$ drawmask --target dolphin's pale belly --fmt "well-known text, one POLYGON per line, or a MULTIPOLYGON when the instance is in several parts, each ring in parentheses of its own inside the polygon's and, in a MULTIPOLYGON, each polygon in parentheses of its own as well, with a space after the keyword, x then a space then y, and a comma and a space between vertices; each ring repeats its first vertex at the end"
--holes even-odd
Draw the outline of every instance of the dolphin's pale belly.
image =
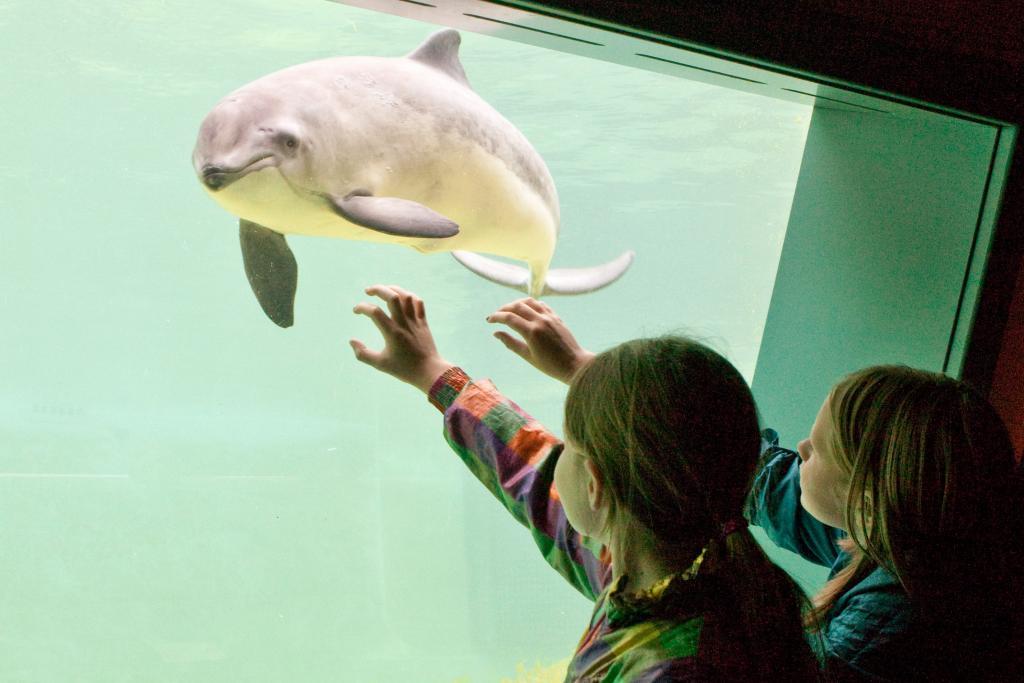
POLYGON ((426 252, 460 250, 483 252, 534 262, 548 263, 555 245, 558 224, 542 200, 492 157, 475 149, 468 149, 450 159, 438 159, 429 167, 417 169, 415 173, 368 169, 361 175, 376 196, 402 198, 423 204, 459 224, 460 233, 450 238, 432 239, 394 236, 355 225, 334 212, 320 190, 310 190, 288 183, 277 168, 271 167, 250 174, 211 196, 232 214, 283 233, 400 244, 426 252))

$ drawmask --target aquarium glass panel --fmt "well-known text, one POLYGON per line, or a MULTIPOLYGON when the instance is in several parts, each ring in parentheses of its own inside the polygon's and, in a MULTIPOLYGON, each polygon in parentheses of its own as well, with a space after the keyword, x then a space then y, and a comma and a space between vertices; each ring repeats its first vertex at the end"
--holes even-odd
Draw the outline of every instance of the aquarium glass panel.
MULTIPOLYGON (((244 273, 236 219, 204 192, 190 161, 201 121, 233 89, 286 66, 334 56, 402 56, 439 27, 324 1, 7 0, 0 3, 4 141, 0 216, 0 575, 5 586, 0 633, 0 681, 441 681, 554 680, 575 646, 593 606, 548 568, 528 535, 469 473, 443 440, 441 415, 416 391, 355 361, 347 340, 357 338, 378 349, 381 337, 370 321, 351 312, 371 283, 398 284, 423 296, 441 353, 477 378, 487 378, 559 435, 565 387, 542 376, 502 346, 484 317, 522 293, 485 281, 444 253, 423 253, 398 244, 302 236, 288 238, 300 272, 293 327, 280 329, 260 309, 244 273)), ((463 31, 460 59, 473 89, 525 135, 549 167, 560 199, 561 224, 552 268, 588 268, 634 250, 636 260, 620 280, 595 293, 547 298, 588 348, 600 350, 632 337, 678 331, 695 335, 726 354, 752 382, 807 134, 812 107, 463 31)))

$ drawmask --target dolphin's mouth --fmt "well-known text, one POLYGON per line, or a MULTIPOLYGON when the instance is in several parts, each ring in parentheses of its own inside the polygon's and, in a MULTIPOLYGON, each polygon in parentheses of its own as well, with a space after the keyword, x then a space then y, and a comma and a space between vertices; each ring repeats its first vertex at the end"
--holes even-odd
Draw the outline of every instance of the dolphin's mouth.
POLYGON ((274 155, 266 154, 255 159, 243 166, 233 168, 221 166, 214 164, 207 164, 202 167, 201 174, 201 179, 204 185, 212 191, 218 191, 251 173, 273 165, 274 155))

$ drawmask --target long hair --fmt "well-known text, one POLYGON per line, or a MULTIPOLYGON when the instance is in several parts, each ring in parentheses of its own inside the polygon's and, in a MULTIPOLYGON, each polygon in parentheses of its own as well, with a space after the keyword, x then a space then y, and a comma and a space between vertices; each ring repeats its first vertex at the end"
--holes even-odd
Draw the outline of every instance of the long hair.
POLYGON ((599 355, 573 378, 565 404, 565 433, 599 468, 610 497, 611 519, 624 508, 656 538, 657 547, 672 557, 695 557, 705 546, 708 550, 698 575, 704 597, 701 604, 704 620, 697 658, 725 680, 767 680, 782 674, 793 680, 815 679, 817 666, 804 635, 801 613, 808 604, 805 595, 786 573, 769 560, 746 527, 722 537, 722 524, 742 518, 742 510, 760 452, 760 432, 754 399, 743 377, 725 358, 709 348, 685 337, 670 336, 626 342, 599 355))
POLYGON ((830 394, 828 415, 832 425, 831 452, 851 481, 843 518, 850 537, 844 541, 852 560, 815 598, 808 622, 822 628, 834 603, 851 586, 879 566, 894 574, 908 595, 921 629, 929 628, 945 671, 977 677, 998 660, 1006 662, 1006 647, 1019 637, 1020 597, 1023 568, 1020 544, 1022 529, 1020 483, 1008 431, 990 404, 968 385, 943 375, 899 366, 877 366, 860 370, 840 380, 830 394), (954 648, 948 642, 954 636, 958 642, 954 648))

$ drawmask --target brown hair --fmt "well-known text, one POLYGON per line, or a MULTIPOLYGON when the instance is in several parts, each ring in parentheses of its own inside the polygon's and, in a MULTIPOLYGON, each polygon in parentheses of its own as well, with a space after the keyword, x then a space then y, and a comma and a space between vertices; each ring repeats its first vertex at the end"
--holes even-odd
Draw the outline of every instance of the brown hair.
POLYGON ((1011 623, 1019 618, 1022 565, 1019 544, 1022 531, 1020 485, 1012 446, 1006 428, 990 404, 967 384, 943 375, 899 366, 876 366, 857 371, 838 382, 829 397, 829 415, 832 425, 831 450, 840 468, 851 478, 843 520, 850 535, 843 547, 851 553, 851 561, 816 595, 808 623, 823 628, 830 609, 845 591, 880 565, 895 575, 909 596, 916 616, 927 624, 941 624, 948 635, 950 625, 958 629, 959 647, 936 643, 949 665, 977 675, 985 657, 979 652, 1006 647, 995 644, 1009 636, 1011 623))
POLYGON ((760 432, 754 399, 743 377, 725 358, 702 344, 684 337, 667 336, 626 342, 599 355, 573 378, 565 404, 565 435, 598 465, 610 495, 612 518, 623 507, 652 533, 660 546, 693 558, 707 545, 707 553, 697 578, 702 582, 704 623, 697 658, 727 680, 764 680, 783 674, 792 680, 815 679, 817 669, 802 628, 801 611, 807 604, 806 597, 787 574, 771 562, 746 528, 721 537, 722 524, 740 518, 760 452, 760 432))

